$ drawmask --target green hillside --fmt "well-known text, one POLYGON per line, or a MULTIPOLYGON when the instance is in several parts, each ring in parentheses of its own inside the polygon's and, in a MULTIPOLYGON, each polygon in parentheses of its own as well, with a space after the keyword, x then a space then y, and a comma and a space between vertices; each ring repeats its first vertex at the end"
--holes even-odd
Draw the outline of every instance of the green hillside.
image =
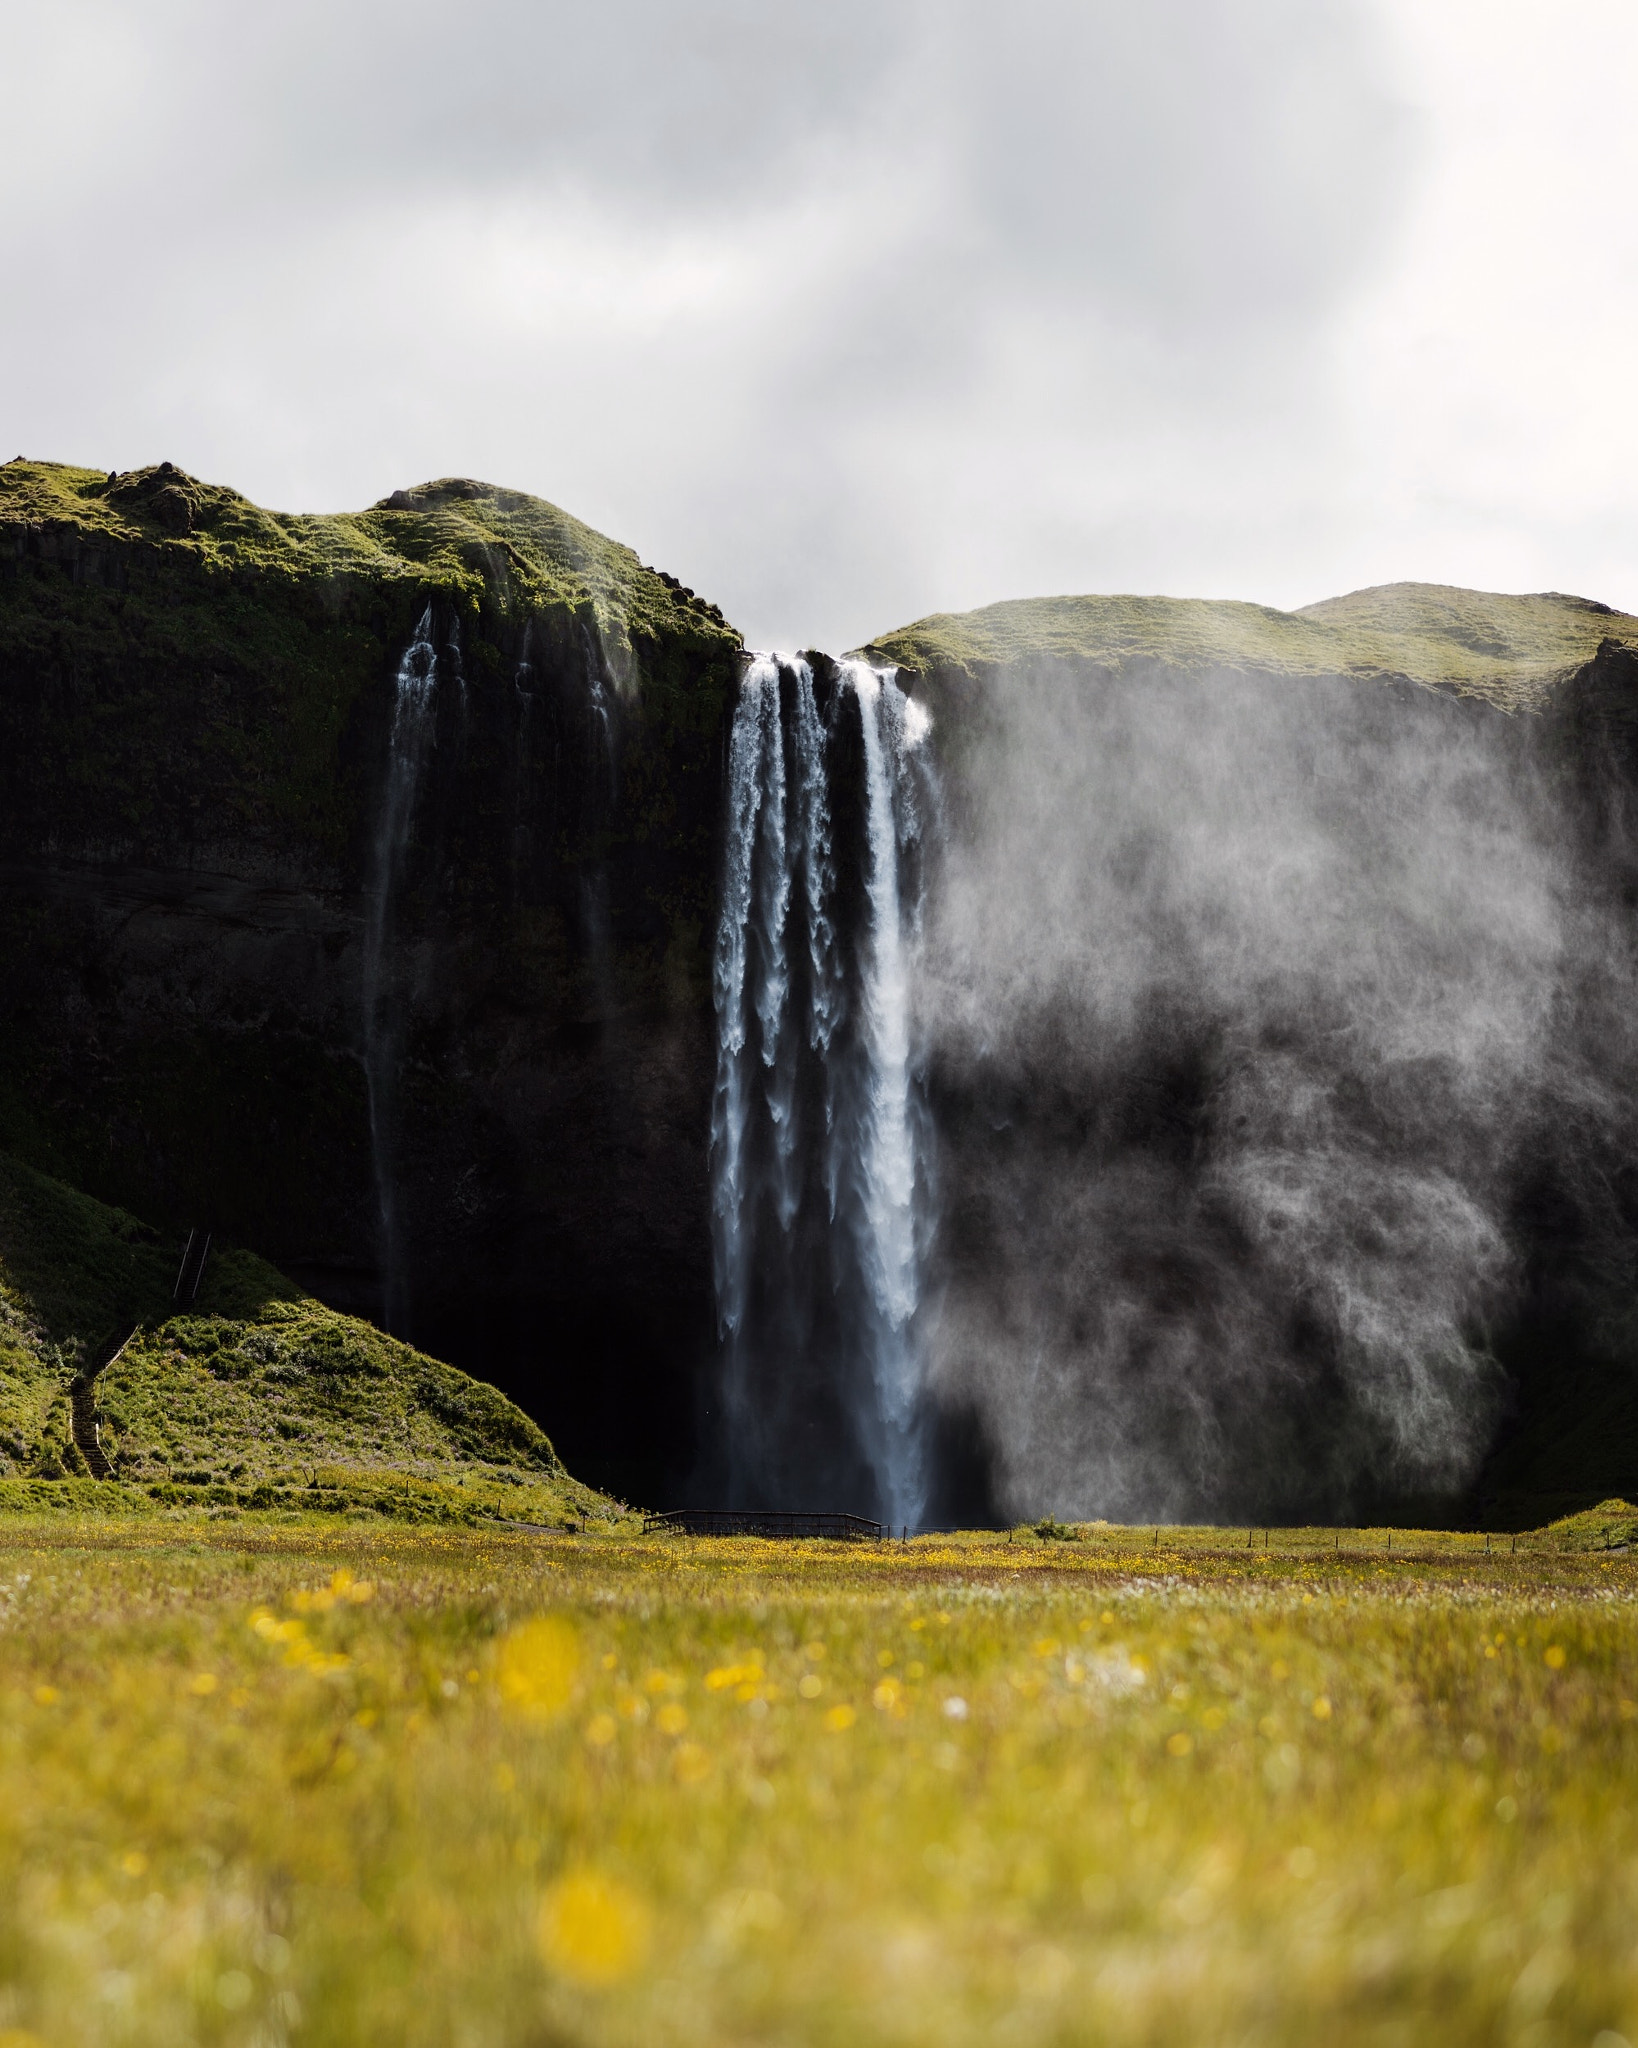
POLYGON ((969 613, 934 615, 884 635, 863 651, 919 677, 934 671, 971 677, 1007 665, 1046 658, 1116 670, 1155 661, 1185 673, 1226 669, 1298 677, 1322 675, 1408 681, 1483 699, 1509 710, 1537 708, 1556 684, 1587 663, 1606 640, 1638 648, 1638 619, 1588 599, 1560 594, 1504 595, 1422 583, 1397 583, 1353 593, 1290 612, 1244 602, 1128 596, 1071 596, 1002 602, 969 613))
MULTIPOLYGON (((536 663, 582 662, 582 642, 594 642, 615 688, 635 705, 662 756, 674 732, 713 734, 742 643, 717 610, 623 547, 537 497, 453 477, 398 491, 364 512, 323 516, 276 514, 165 463, 119 475, 20 458, 0 466, 0 843, 28 849, 44 835, 107 846, 256 845, 269 857, 334 869, 357 858, 361 794, 358 720, 390 690, 392 669, 430 601, 460 632, 467 678, 476 686, 511 681, 528 636, 536 663)), ((665 833, 668 819, 647 815, 636 830, 665 833)))
POLYGON ((0 522, 51 536, 59 554, 96 541, 143 546, 154 556, 191 562, 218 580, 252 575, 291 586, 354 579, 438 590, 473 607, 488 601, 522 612, 548 606, 590 610, 608 645, 629 651, 632 640, 681 633, 738 641, 717 609, 644 564, 633 553, 544 500, 472 480, 449 477, 397 492, 361 513, 296 516, 264 510, 230 488, 204 483, 166 462, 119 475, 20 458, 0 466, 0 522))
POLYGON ((464 1523, 490 1517, 560 1524, 617 1515, 614 1505, 568 1477, 543 1431, 499 1391, 302 1295, 272 1268, 246 1251, 226 1250, 209 1260, 196 1302, 182 1315, 171 1311, 178 1249, 126 1214, 90 1199, 0 1153, 0 1508, 96 1507, 106 1512, 143 1513, 167 1506, 246 1511, 368 1512, 464 1523), (70 1427, 74 1383, 118 1350, 94 1386, 101 1445, 115 1477, 94 1484, 70 1427))

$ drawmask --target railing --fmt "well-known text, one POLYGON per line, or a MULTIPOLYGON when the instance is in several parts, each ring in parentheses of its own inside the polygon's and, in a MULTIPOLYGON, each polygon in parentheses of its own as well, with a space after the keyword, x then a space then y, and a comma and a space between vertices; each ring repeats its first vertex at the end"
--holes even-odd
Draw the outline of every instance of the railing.
POLYGON ((173 1305, 185 1309, 191 1307, 195 1302, 206 1263, 210 1252, 212 1240, 210 1233, 196 1228, 190 1231, 173 1292, 173 1305))
POLYGON ((729 1510, 723 1509, 685 1509, 647 1515, 644 1521, 644 1533, 672 1532, 708 1536, 753 1536, 776 1539, 889 1540, 890 1530, 876 1521, 845 1513, 729 1510))
POLYGON ((77 1374, 70 1385, 71 1433, 91 1476, 99 1481, 114 1478, 114 1468, 100 1442, 100 1418, 96 1403, 96 1388, 99 1377, 117 1363, 142 1326, 135 1323, 122 1337, 117 1337, 104 1346, 97 1364, 77 1374))

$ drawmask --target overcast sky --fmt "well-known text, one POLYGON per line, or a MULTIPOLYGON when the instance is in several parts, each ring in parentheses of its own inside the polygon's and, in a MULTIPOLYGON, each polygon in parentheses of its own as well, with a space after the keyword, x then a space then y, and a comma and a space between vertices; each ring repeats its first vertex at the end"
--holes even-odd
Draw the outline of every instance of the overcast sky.
POLYGON ((715 598, 756 643, 844 647, 925 613, 1022 595, 1091 590, 1248 597, 1284 606, 1403 576, 1503 589, 1568 588, 1638 611, 1638 8, 1629 0, 663 0, 257 0, 0 0, 1 439, 21 453, 120 469, 166 458, 282 510, 346 510, 437 474, 470 474, 547 496, 715 598))

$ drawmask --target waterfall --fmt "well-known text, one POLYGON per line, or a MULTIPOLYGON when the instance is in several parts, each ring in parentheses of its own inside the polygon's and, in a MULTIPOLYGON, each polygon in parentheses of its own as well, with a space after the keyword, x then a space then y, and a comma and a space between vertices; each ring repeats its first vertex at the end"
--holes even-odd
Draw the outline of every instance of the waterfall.
POLYGON ((606 851, 619 796, 616 726, 605 678, 601 646, 589 627, 581 627, 581 655, 586 688, 587 736, 590 760, 601 772, 585 779, 580 798, 581 841, 592 855, 580 870, 579 884, 581 922, 589 974, 589 994, 597 1024, 606 1031, 618 1015, 619 999, 606 851))
POLYGON ((736 1346, 745 1317, 752 1246, 745 1177, 745 1147, 748 1113, 746 982, 749 956, 755 838, 762 808, 763 760, 770 699, 777 719, 778 671, 771 658, 755 656, 743 680, 730 743, 727 832, 722 910, 713 967, 713 993, 718 1022, 718 1057, 711 1139, 714 1274, 721 1331, 736 1346))
POLYGON ((916 1366, 911 1337, 919 1280, 914 1211, 916 1164, 912 1127, 907 968, 902 930, 893 744, 903 739, 902 697, 890 704, 887 679, 860 661, 843 664, 860 704, 866 772, 866 885, 869 908, 869 940, 861 991, 861 1034, 866 1054, 863 1120, 858 1139, 863 1200, 859 1220, 860 1256, 875 1310, 873 1376, 880 1406, 881 1456, 885 1493, 900 1511, 921 1507, 919 1446, 915 1443, 916 1366))
POLYGON ((930 770, 917 751, 929 722, 886 672, 856 660, 834 665, 759 653, 747 663, 730 736, 722 906, 713 965, 719 1045, 711 1140, 715 1286, 723 1351, 729 1486, 740 1506, 852 1506, 900 1523, 919 1519, 925 1495, 917 1321, 927 1173, 910 1028, 910 954, 919 925, 919 850, 926 806, 919 792, 930 770))
POLYGON ((407 1309, 396 1185, 396 1101, 403 1009, 388 968, 394 903, 404 864, 425 757, 432 740, 439 656, 431 638, 432 608, 429 603, 398 666, 386 772, 374 844, 372 884, 366 915, 362 970, 364 1062, 382 1280, 382 1322, 388 1330, 402 1327, 407 1309))

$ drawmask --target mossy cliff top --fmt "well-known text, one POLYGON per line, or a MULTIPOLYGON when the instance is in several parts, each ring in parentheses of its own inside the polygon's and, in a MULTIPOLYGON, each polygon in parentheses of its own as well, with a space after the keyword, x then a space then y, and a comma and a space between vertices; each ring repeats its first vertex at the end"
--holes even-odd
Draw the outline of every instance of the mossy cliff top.
MULTIPOLYGON (((695 786, 716 757, 718 729, 738 673, 742 642, 717 609, 632 552, 537 497, 453 478, 395 492, 368 510, 332 516, 280 515, 165 463, 119 475, 20 458, 0 467, 0 857, 23 861, 62 857, 250 873, 356 888, 369 856, 398 665, 425 615, 471 719, 444 771, 467 781, 446 799, 466 828, 545 797, 587 768, 555 728, 594 683, 619 702, 627 802, 609 828, 667 867, 687 867, 703 845, 695 786)), ((520 835, 509 818, 470 884, 479 894, 513 891, 520 835)), ((546 843, 576 825, 565 816, 531 819, 526 837, 547 861, 546 843)))
POLYGON ((446 478, 394 493, 362 513, 294 516, 264 510, 231 489, 199 481, 167 462, 117 475, 19 458, 0 467, 0 546, 29 532, 48 544, 102 543, 195 565, 219 577, 251 575, 274 582, 336 584, 354 581, 409 584, 475 611, 485 599, 515 613, 553 605, 593 614, 614 668, 635 639, 672 635, 741 644, 719 612, 670 577, 641 563, 635 553, 541 499, 469 479, 446 478))
POLYGON ((1516 710, 1539 709, 1558 684, 1587 664, 1605 641, 1638 648, 1638 619, 1584 598, 1560 594, 1504 595, 1422 583, 1398 583, 1352 593, 1289 613, 1246 602, 1127 596, 1056 597, 998 603, 969 613, 933 615, 878 638, 863 651, 873 660, 896 663, 911 676, 976 677, 988 670, 1043 659, 1116 671, 1157 663, 1182 672, 1229 670, 1296 677, 1345 676, 1381 681, 1404 680, 1516 710))
MULTIPOLYGON (((614 1513, 611 1503, 570 1479, 539 1426, 495 1389, 306 1297, 272 1268, 245 1251, 227 1250, 209 1260, 196 1303, 177 1314, 171 1301, 176 1249, 129 1216, 0 1155, 0 1508, 58 1505, 52 1487, 87 1470, 70 1428, 74 1384, 123 1345, 95 1383, 101 1445, 117 1476, 95 1489, 95 1500, 114 1513, 170 1504, 236 1509, 316 1508, 458 1522, 490 1516, 555 1522, 614 1513)), ((60 1499, 87 1505, 82 1488, 60 1499)))

